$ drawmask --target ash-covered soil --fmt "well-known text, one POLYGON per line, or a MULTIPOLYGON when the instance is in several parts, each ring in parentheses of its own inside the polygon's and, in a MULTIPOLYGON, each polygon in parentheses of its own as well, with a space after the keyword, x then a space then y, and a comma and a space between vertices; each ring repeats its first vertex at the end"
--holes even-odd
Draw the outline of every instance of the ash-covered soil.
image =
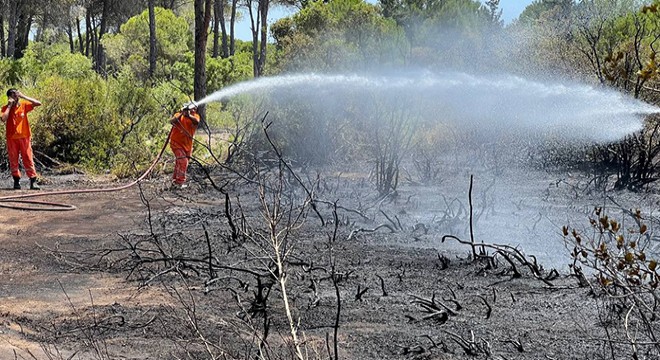
MULTIPOLYGON (((76 211, 51 212, 4 209, 0 210, 0 359, 200 359, 297 358, 291 335, 293 325, 303 357, 313 359, 572 359, 629 358, 631 353, 622 324, 624 315, 609 310, 609 302, 568 272, 568 250, 564 267, 539 264, 543 271, 535 276, 526 265, 514 262, 514 267, 490 248, 487 256, 475 261, 468 246, 443 236, 450 235, 469 241, 468 180, 462 179, 463 190, 436 198, 435 214, 424 218, 420 203, 434 202, 433 189, 403 183, 398 194, 383 198, 375 196, 369 179, 355 174, 336 174, 307 188, 318 201, 315 208, 304 201, 307 193, 291 177, 283 180, 296 190, 277 194, 275 183, 263 181, 261 205, 258 185, 238 179, 220 191, 198 174, 187 190, 168 189, 166 178, 155 178, 125 191, 58 196, 46 199, 76 205, 76 211), (285 275, 278 269, 274 238, 284 260, 285 275), (285 278, 285 290, 278 280, 285 278)), ((113 186, 108 180, 94 181, 82 176, 50 176, 42 191, 113 186)), ((550 179, 543 184, 553 193, 543 195, 546 199, 577 191, 575 186, 559 186, 576 180, 563 176, 563 183, 550 179)), ((475 208, 472 213, 481 215, 478 241, 488 242, 489 213, 475 208)), ((557 233, 541 234, 533 228, 536 241, 558 242, 557 233)), ((489 202, 485 189, 478 200, 493 207, 492 217, 505 209, 489 202)), ((14 195, 14 191, 0 189, 0 197, 14 195)), ((555 253, 565 246, 554 244, 550 252, 555 253)), ((229 177, 215 181, 222 186, 229 177)), ((519 247, 519 238, 510 243, 519 247)))

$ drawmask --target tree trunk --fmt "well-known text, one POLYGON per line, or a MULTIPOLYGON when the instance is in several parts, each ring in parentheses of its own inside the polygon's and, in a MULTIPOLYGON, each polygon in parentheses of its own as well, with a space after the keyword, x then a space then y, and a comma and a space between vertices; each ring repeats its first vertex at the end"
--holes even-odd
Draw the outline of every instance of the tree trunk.
MULTIPOLYGON (((0 12, 0 54, 3 59, 6 55, 5 31, 5 28, 6 12, 0 12)), ((6 5, 6 0, 0 0, 0 8, 5 9, 7 4, 6 5)))
POLYGON ((106 31, 107 23, 107 19, 109 15, 109 5, 110 0, 103 0, 103 7, 101 15, 100 23, 100 27, 98 37, 96 43, 95 66, 95 71, 105 77, 105 56, 103 47, 101 41, 106 31))
POLYGON ((18 20, 19 2, 21 0, 9 0, 8 34, 7 45, 7 57, 11 58, 14 57, 16 41, 17 24, 18 20))
POLYGON ((33 18, 33 14, 29 14, 24 12, 19 15, 16 32, 16 42, 14 52, 14 59, 21 59, 27 46, 29 41, 30 28, 31 29, 33 18))
POLYGON ((214 22, 213 25, 213 38, 212 57, 216 59, 219 55, 220 22, 221 22, 222 9, 221 0, 214 0, 213 13, 214 22))
POLYGON ((96 21, 93 14, 90 17, 90 56, 95 63, 96 59, 97 53, 98 38, 98 34, 96 25, 96 21))
POLYGON ((254 1, 260 1, 258 0, 247 0, 247 6, 250 19, 250 27, 252 38, 253 69, 253 75, 256 79, 260 75, 258 66, 259 58, 258 38, 260 25, 260 20, 259 11, 260 5, 257 6, 257 12, 256 17, 253 11, 253 5, 254 1))
POLYGON ((149 22, 150 49, 149 56, 149 76, 152 77, 154 76, 156 69, 156 26, 154 4, 154 0, 148 0, 149 22))
POLYGON ((225 16, 224 11, 226 4, 226 0, 215 0, 214 5, 215 22, 214 27, 214 57, 217 57, 219 55, 223 58, 229 58, 229 50, 228 43, 227 30, 225 22, 225 16), (221 43, 221 47, 219 50, 219 41, 221 43), (220 49, 222 51, 218 54, 220 49))
POLYGON ((160 2, 162 7, 166 9, 169 9, 174 10, 175 0, 163 0, 161 1, 160 2))
POLYGON ((221 58, 229 58, 228 37, 227 30, 225 22, 225 16, 224 11, 226 3, 226 0, 216 0, 221 3, 220 8, 221 9, 220 14, 220 24, 222 40, 221 45, 222 49, 221 58))
POLYGON ((75 53, 75 46, 73 34, 73 28, 70 21, 67 21, 67 28, 66 30, 69 42, 70 50, 70 52, 71 54, 75 53))
POLYGON ((229 53, 232 57, 235 53, 235 25, 238 0, 232 0, 231 12, 230 21, 230 38, 229 53))
POLYGON ((43 7, 46 10, 41 12, 41 17, 36 18, 37 31, 35 37, 34 35, 34 40, 38 42, 43 42, 44 38, 45 30, 49 25, 52 10, 53 11, 59 11, 55 9, 49 10, 58 6, 52 2, 54 1, 46 0, 41 0, 44 2, 43 7))
POLYGON ((79 17, 76 17, 76 27, 78 38, 79 45, 79 49, 81 54, 85 54, 84 49, 84 44, 81 29, 80 25, 80 21, 79 17))
POLYGON ((268 29, 267 16, 269 9, 270 0, 259 0, 259 4, 261 19, 261 38, 259 58, 258 64, 259 68, 259 75, 263 75, 266 60, 267 50, 267 39, 268 29))
POLYGON ((85 33, 85 56, 89 57, 90 55, 90 49, 92 41, 92 35, 91 18, 90 11, 91 10, 87 9, 85 19, 86 32, 85 33))
MULTIPOLYGON (((207 81, 205 59, 208 34, 208 29, 210 21, 212 8, 212 0, 194 0, 195 20, 195 35, 194 74, 194 100, 200 100, 206 96, 206 79, 207 81)), ((203 120, 205 119, 205 106, 200 106, 199 113, 203 120)))
MULTIPOLYGON (((0 56, 4 58, 6 55, 5 36, 4 25, 5 19, 4 15, 0 12, 0 56)), ((2 6, 1 2, 0 6, 2 6)))
POLYGON ((247 2, 251 23, 253 57, 253 74, 255 78, 261 76, 263 72, 265 64, 267 44, 267 17, 270 0, 250 0, 247 2), (257 1, 257 11, 256 16, 253 12, 253 6, 254 1, 257 1))

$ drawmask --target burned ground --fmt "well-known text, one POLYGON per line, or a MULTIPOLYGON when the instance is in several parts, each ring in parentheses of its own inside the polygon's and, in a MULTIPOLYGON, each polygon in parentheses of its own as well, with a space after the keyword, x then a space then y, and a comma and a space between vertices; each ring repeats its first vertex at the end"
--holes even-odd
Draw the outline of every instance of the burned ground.
MULTIPOLYGON (((62 196, 52 200, 75 204, 79 209, 67 212, 40 212, 3 209, 0 215, 1 272, 0 289, 0 358, 49 359, 83 359, 256 358, 296 358, 272 251, 259 236, 270 233, 255 185, 238 181, 218 191, 203 179, 184 190, 170 190, 162 178, 155 178, 122 192, 62 196)), ((292 207, 279 209, 285 214, 301 214, 300 223, 284 217, 277 227, 286 234, 286 292, 305 358, 382 359, 591 359, 629 355, 617 313, 603 308, 609 303, 568 274, 568 267, 560 268, 558 276, 547 267, 536 277, 527 265, 513 260, 514 268, 501 256, 473 261, 470 247, 446 238, 446 222, 414 222, 408 215, 414 206, 404 186, 398 196, 380 198, 370 192, 368 180, 346 173, 309 189, 325 193, 321 201, 299 213, 292 207)), ((102 187, 110 184, 87 181, 84 177, 51 176, 47 189, 102 187)), ((305 198, 305 192, 297 187, 290 198, 305 198)), ((273 197, 265 197, 273 212, 273 197)), ((16 193, 3 189, 0 197, 16 193)))

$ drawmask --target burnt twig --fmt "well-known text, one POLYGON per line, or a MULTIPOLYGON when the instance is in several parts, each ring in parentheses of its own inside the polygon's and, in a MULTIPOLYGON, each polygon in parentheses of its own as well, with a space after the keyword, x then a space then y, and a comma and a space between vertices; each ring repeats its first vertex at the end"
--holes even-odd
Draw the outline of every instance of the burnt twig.
POLYGON ((492 308, 488 302, 486 298, 480 295, 477 295, 477 297, 478 297, 483 301, 487 308, 486 315, 486 319, 489 319, 491 315, 492 311, 492 308))
POLYGON ((385 284, 384 279, 379 275, 375 275, 380 279, 380 283, 382 292, 382 296, 384 297, 388 296, 388 294, 385 288, 385 284))

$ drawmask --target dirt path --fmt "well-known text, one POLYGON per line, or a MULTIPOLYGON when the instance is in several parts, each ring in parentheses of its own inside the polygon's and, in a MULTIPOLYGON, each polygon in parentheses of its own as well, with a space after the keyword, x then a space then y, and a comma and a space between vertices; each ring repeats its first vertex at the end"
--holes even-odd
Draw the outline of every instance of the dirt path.
MULTIPOLYGON (((140 200, 138 189, 134 187, 123 191, 67 195, 39 198, 39 200, 70 204, 78 208, 73 211, 26 211, 7 209, 0 209, 0 312, 0 358, 5 359, 15 351, 39 353, 39 345, 25 340, 25 329, 11 320, 20 317, 39 317, 49 312, 54 315, 71 314, 75 308, 92 304, 98 305, 111 304, 159 303, 163 301, 157 292, 144 290, 139 292, 125 282, 121 275, 104 274, 74 271, 64 262, 57 261, 47 250, 62 247, 73 249, 89 249, 90 242, 101 243, 115 239, 118 233, 126 233, 139 229, 144 220, 145 207, 140 200)), ((0 197, 30 192, 26 190, 20 191, 0 190, 0 197)), ((66 189, 61 183, 43 187, 45 191, 66 189)))

